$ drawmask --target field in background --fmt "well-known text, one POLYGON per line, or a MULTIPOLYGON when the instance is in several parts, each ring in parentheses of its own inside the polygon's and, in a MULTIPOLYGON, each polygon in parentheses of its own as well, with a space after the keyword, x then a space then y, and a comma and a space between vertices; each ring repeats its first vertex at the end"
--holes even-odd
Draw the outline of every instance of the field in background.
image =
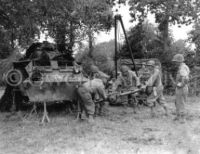
POLYGON ((174 116, 174 106, 172 97, 168 97, 168 106, 170 109, 170 114, 167 118, 163 114, 163 110, 159 106, 156 108, 157 112, 157 116, 154 118, 150 118, 150 111, 146 108, 141 108, 137 114, 133 114, 133 110, 128 107, 115 107, 107 106, 108 110, 109 110, 105 116, 97 117, 94 124, 89 124, 86 122, 75 121, 75 115, 63 113, 59 113, 51 112, 50 114, 51 122, 43 126, 39 125, 39 120, 42 117, 34 116, 28 119, 21 119, 17 117, 6 118, 9 113, 0 113, 0 154, 78 154, 106 154, 110 153, 115 154, 165 154, 200 153, 200 107, 199 98, 189 98, 187 108, 186 123, 182 124, 173 120, 174 116))

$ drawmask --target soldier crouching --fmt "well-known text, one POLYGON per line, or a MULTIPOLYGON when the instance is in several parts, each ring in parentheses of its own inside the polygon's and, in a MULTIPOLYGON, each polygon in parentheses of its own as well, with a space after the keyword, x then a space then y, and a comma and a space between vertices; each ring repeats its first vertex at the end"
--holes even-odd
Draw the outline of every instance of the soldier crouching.
POLYGON ((99 99, 107 100, 105 99, 107 99, 102 80, 98 79, 92 79, 94 80, 89 80, 89 81, 85 83, 77 89, 77 91, 79 99, 80 105, 81 103, 82 110, 84 110, 88 119, 89 122, 93 122, 95 120, 93 119, 95 112, 95 98, 99 97, 99 99))

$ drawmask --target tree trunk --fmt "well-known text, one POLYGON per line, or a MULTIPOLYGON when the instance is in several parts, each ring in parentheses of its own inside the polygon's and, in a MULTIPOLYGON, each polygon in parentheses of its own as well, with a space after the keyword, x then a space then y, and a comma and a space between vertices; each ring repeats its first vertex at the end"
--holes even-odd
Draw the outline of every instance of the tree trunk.
MULTIPOLYGON (((73 47, 75 42, 74 27, 74 25, 72 21, 70 21, 70 30, 69 39, 70 43, 69 41, 69 47, 68 47, 70 51, 72 52, 73 47)), ((72 54, 73 53, 71 53, 71 54, 72 54)))
POLYGON ((66 43, 65 44, 66 40, 65 37, 66 33, 66 30, 64 25, 59 25, 58 27, 57 25, 56 34, 56 43, 58 47, 58 51, 62 53, 66 51, 66 47, 65 49, 66 43))
POLYGON ((93 47, 93 32, 91 27, 90 26, 88 32, 88 36, 89 50, 89 57, 91 57, 92 59, 93 47))
POLYGON ((168 38, 169 24, 169 16, 167 15, 165 15, 165 19, 161 21, 158 27, 158 28, 162 35, 163 50, 163 52, 166 52, 168 48, 168 38))
POLYGON ((13 50, 15 45, 14 44, 14 28, 12 28, 11 33, 11 47, 13 50))
POLYGON ((169 17, 167 16, 165 20, 163 22, 163 48, 164 52, 166 52, 168 48, 168 38, 169 24, 169 17))

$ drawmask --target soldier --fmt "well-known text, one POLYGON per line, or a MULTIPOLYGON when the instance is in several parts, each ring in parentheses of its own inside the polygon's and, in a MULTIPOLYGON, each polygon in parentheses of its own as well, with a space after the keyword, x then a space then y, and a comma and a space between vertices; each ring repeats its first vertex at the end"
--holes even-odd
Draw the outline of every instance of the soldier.
POLYGON ((90 77, 93 78, 97 78, 101 79, 104 83, 105 84, 109 78, 109 76, 103 72, 99 70, 99 68, 97 66, 93 65, 91 65, 91 69, 90 67, 91 71, 91 73, 90 77))
POLYGON ((185 104, 188 93, 188 87, 189 75, 190 71, 188 66, 184 63, 184 58, 182 54, 177 54, 173 57, 172 61, 176 64, 178 68, 178 72, 177 72, 175 84, 176 88, 176 97, 175 101, 176 111, 176 118, 173 120, 184 120, 183 118, 185 110, 184 104, 185 104))
POLYGON ((93 122, 93 118, 95 111, 95 104, 94 100, 97 99, 99 100, 101 98, 104 100, 108 99, 107 98, 104 88, 104 84, 103 84, 102 80, 98 79, 94 79, 85 83, 77 89, 78 94, 80 101, 80 102, 82 106, 85 111, 88 118, 89 122, 93 122))
POLYGON ((145 65, 146 65, 145 62, 142 62, 141 65, 141 67, 138 72, 140 76, 141 75, 143 74, 143 73, 147 71, 147 69, 145 65))
POLYGON ((119 76, 119 80, 121 80, 122 84, 122 88, 127 89, 134 89, 138 86, 140 85, 139 79, 136 74, 135 72, 131 71, 129 67, 125 65, 124 64, 121 68, 121 75, 119 76))
POLYGON ((157 102, 163 107, 165 111, 165 115, 168 115, 168 113, 166 105, 165 106, 166 102, 165 99, 163 95, 163 90, 164 88, 161 79, 161 74, 160 70, 156 67, 155 62, 156 61, 151 60, 147 62, 147 64, 149 68, 151 75, 147 82, 146 81, 145 89, 146 89, 148 94, 147 101, 147 105, 151 107, 151 112, 152 116, 155 116, 154 107, 156 102, 157 102))
POLYGON ((149 71, 146 67, 146 63, 144 62, 142 62, 142 66, 139 70, 138 72, 139 76, 139 77, 141 84, 145 84, 145 82, 149 77, 149 71))
MULTIPOLYGON (((135 90, 140 84, 139 79, 136 74, 136 73, 131 70, 130 69, 128 66, 124 65, 122 65, 121 70, 121 74, 122 75, 118 76, 117 82, 119 82, 122 89, 123 90, 135 90)), ((128 95, 128 103, 129 105, 133 105, 134 113, 136 113, 135 106, 136 108, 137 101, 136 97, 137 93, 136 94, 132 94, 128 95)))

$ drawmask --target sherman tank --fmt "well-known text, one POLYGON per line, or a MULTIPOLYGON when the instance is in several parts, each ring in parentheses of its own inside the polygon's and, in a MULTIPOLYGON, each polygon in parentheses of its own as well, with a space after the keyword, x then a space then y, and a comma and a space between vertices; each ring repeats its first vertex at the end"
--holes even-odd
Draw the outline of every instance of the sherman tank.
POLYGON ((45 119, 49 122, 49 119, 47 115, 46 106, 51 103, 57 103, 65 101, 73 101, 76 97, 76 88, 80 85, 89 80, 83 76, 82 68, 81 65, 76 63, 73 58, 70 54, 66 54, 61 53, 57 50, 55 46, 49 43, 36 43, 30 46, 25 55, 23 59, 22 57, 19 61, 13 62, 13 68, 7 72, 5 76, 5 80, 8 85, 13 88, 13 91, 19 91, 22 95, 27 97, 28 101, 26 103, 37 105, 37 103, 42 103, 44 106, 44 114, 42 120, 43 123, 45 119))

